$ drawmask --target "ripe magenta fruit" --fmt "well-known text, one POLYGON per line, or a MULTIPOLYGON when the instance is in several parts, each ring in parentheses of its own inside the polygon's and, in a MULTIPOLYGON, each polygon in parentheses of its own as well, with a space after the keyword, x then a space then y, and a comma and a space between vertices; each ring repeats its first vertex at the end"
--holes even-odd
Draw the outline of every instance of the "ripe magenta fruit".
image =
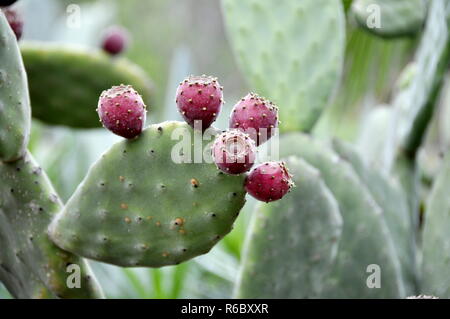
POLYGON ((237 130, 233 130, 222 133, 221 135, 217 136, 212 148, 214 161, 219 169, 225 173, 232 175, 241 174, 250 170, 254 163, 256 154, 256 147, 254 141, 246 134, 237 130))
POLYGON ((233 108, 231 115, 229 127, 234 129, 238 129, 243 131, 250 135, 251 138, 256 142, 258 146, 270 139, 275 134, 275 129, 278 125, 278 108, 271 102, 253 93, 250 93, 239 101, 233 108))
POLYGON ((22 37, 23 31, 23 24, 24 26, 23 18, 21 14, 17 12, 17 10, 10 8, 5 8, 1 10, 4 12, 4 13, 7 20, 17 39, 18 41, 22 37))
POLYGON ((176 101, 179 111, 187 123, 194 128, 195 122, 200 121, 196 126, 201 124, 201 127, 203 131, 210 127, 210 126, 216 119, 220 112, 223 101, 223 89, 218 82, 217 79, 209 76, 201 75, 203 76, 190 76, 180 83, 176 93, 176 101))
POLYGON ((104 36, 103 41, 102 47, 104 51, 112 55, 117 55, 124 51, 128 43, 128 38, 129 38, 128 34, 125 29, 115 26, 107 29, 104 36))
POLYGON ((269 162, 260 165, 253 169, 247 177, 245 183, 246 191, 252 196, 260 201, 269 202, 275 201, 280 199, 286 195, 294 185, 288 170, 283 162, 269 162))
POLYGON ((103 92, 100 97, 97 110, 101 121, 104 126, 115 134, 130 139, 139 135, 142 131, 146 117, 146 107, 140 95, 130 85, 122 85, 118 86, 115 86, 110 89, 103 92))

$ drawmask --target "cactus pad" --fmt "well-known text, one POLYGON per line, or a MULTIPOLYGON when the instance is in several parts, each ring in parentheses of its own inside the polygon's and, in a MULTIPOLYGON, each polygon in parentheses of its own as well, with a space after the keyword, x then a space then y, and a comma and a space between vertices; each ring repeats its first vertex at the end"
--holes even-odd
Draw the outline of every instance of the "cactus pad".
POLYGON ((53 215, 61 209, 62 205, 43 171, 28 153, 24 158, 13 163, 6 163, 0 164, 0 174, 2 181, 0 188, 0 278, 12 295, 18 298, 96 298, 101 297, 101 293, 98 289, 94 278, 91 274, 86 263, 80 258, 60 249, 49 240, 47 234, 47 228, 53 215), (72 264, 77 264, 81 269, 80 288, 68 288, 66 282, 70 274, 66 268, 72 264))
POLYGON ((409 295, 416 293, 417 281, 417 268, 415 252, 415 227, 410 213, 406 196, 396 184, 386 176, 365 163, 356 151, 349 144, 336 139, 333 142, 333 149, 338 153, 341 158, 350 163, 354 170, 367 187, 379 206, 383 209, 384 215, 398 255, 402 269, 406 292, 409 295))
POLYGON ((146 104, 150 106, 150 97, 152 84, 143 71, 136 65, 123 58, 114 59, 99 51, 90 51, 82 48, 66 47, 51 44, 23 43, 21 49, 25 66, 28 76, 33 117, 49 124, 62 125, 79 128, 90 128, 101 127, 96 110, 99 96, 102 91, 118 84, 132 85, 143 97, 146 104))
POLYGON ((28 143, 31 119, 30 112, 30 104, 29 100, 27 79, 16 38, 1 10, 0 11, 0 160, 8 162, 16 160, 24 155, 28 143))
POLYGON ((337 202, 330 191, 322 180, 319 172, 304 161, 296 157, 290 157, 287 161, 287 165, 290 169, 296 186, 283 200, 269 204, 259 203, 252 216, 251 228, 246 239, 245 252, 238 283, 235 293, 237 298, 314 298, 319 296, 325 282, 333 267, 337 252, 338 244, 342 228, 342 221, 337 202))
POLYGON ((417 34, 422 28, 425 21, 427 9, 427 1, 423 0, 355 0, 352 4, 352 12, 356 20, 360 27, 376 35, 389 38, 393 37, 410 36, 417 34), (379 21, 379 26, 371 24, 379 21))
POLYGON ((435 106, 442 84, 444 76, 448 68, 450 60, 450 46, 447 16, 450 11, 450 1, 434 0, 430 2, 427 21, 417 53, 414 59, 414 72, 409 81, 409 85, 396 96, 393 103, 395 107, 395 136, 396 146, 408 153, 414 154, 422 141, 424 133, 435 106))
POLYGON ((280 106, 280 130, 285 131, 310 131, 326 106, 339 78, 343 63, 345 40, 345 19, 341 1, 317 0, 284 1, 262 0, 243 1, 238 0, 223 0, 223 9, 229 37, 244 76, 249 80, 252 88, 280 106))
POLYGON ((193 131, 188 124, 179 122, 165 122, 148 127, 137 139, 117 143, 94 165, 60 214, 55 218, 50 227, 51 236, 55 243, 64 249, 85 257, 122 266, 140 266, 157 267, 179 263, 207 252, 232 229, 233 223, 245 202, 244 175, 232 176, 221 173, 212 162, 210 152, 211 141, 207 148, 202 148, 201 131, 197 147, 191 139, 187 139, 187 146, 182 151, 177 145, 186 142, 177 140, 179 135, 193 137, 193 131), (192 161, 190 155, 194 155, 195 150, 204 150, 209 155, 208 163, 175 163, 171 155, 181 153, 192 161))
POLYGON ((448 193, 450 188, 450 154, 447 154, 444 165, 439 176, 435 182, 427 204, 427 208, 425 214, 425 223, 423 235, 423 263, 422 286, 421 293, 432 294, 442 298, 450 298, 450 252, 450 240, 449 236, 450 222, 450 198, 448 193))
POLYGON ((393 107, 386 105, 379 105, 379 106, 372 108, 367 114, 364 121, 361 126, 360 134, 357 143, 357 147, 364 161, 365 161, 371 165, 375 165, 379 167, 387 166, 392 159, 395 149, 393 139, 393 128, 391 127, 395 113, 393 107))
POLYGON ((382 210, 350 165, 344 161, 325 144, 299 133, 295 134, 283 135, 280 140, 280 154, 282 158, 294 155, 300 156, 319 170, 324 181, 338 202, 344 223, 336 264, 322 296, 328 298, 397 298, 405 295, 399 259, 386 223, 382 210), (383 281, 380 289, 369 288, 366 283, 368 276, 367 267, 373 263, 381 267, 383 281))

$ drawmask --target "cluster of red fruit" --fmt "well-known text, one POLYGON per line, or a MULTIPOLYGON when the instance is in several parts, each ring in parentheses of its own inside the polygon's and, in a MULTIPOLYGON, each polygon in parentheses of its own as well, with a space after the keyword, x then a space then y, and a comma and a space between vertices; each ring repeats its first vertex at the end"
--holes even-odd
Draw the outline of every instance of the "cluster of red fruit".
MULTIPOLYGON (((271 102, 251 92, 239 101, 234 107, 232 111, 228 130, 217 136, 213 144, 212 153, 215 164, 222 171, 227 174, 236 175, 248 172, 255 163, 257 146, 263 144, 274 135, 278 124, 278 108, 271 102)), ((184 119, 192 128, 206 131, 217 118, 221 110, 223 102, 223 89, 215 78, 207 76, 190 76, 180 83, 176 93, 176 101, 179 111, 184 119)), ((142 132, 145 123, 146 107, 140 95, 130 86, 120 85, 102 93, 97 110, 103 125, 114 133, 126 138, 134 138, 142 132)), ((246 178, 245 187, 248 193, 259 200, 267 202, 278 200, 288 193, 293 184, 289 173, 283 162, 268 162, 255 167, 246 178)))
MULTIPOLYGON (((234 107, 230 116, 229 129, 217 136, 212 148, 213 159, 219 169, 227 174, 237 175, 248 172, 254 164, 256 156, 256 147, 264 143, 273 136, 278 125, 278 108, 271 102, 251 92, 239 101, 234 107)), ((176 102, 180 112, 187 123, 196 128, 195 122, 200 123, 202 129, 206 130, 216 119, 220 113, 223 102, 223 89, 215 78, 207 76, 190 76, 180 83, 176 96, 176 102)), ((248 193, 259 200, 268 202, 281 199, 291 188, 293 184, 284 163, 278 162, 268 162, 255 167, 246 178, 245 187, 248 193)))

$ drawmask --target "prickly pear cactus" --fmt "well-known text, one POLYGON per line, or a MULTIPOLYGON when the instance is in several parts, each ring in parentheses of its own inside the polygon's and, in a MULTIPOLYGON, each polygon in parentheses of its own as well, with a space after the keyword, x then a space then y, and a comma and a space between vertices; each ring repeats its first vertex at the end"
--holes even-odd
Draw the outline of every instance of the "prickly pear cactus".
POLYGON ((447 17, 450 17, 450 1, 438 0, 432 0, 430 4, 426 26, 416 55, 414 59, 414 73, 407 87, 398 94, 394 100, 393 104, 395 108, 395 122, 393 126, 395 141, 395 147, 402 149, 406 154, 414 154, 421 143, 423 136, 437 100, 442 84, 444 76, 450 61, 450 46, 447 17))
POLYGON ((51 242, 47 235, 47 228, 51 219, 62 207, 62 203, 54 191, 45 174, 29 154, 25 154, 24 158, 13 163, 6 163, 0 164, 0 175, 2 179, 0 186, 0 248, 0 279, 5 285, 13 296, 19 298, 100 298, 102 294, 86 263, 80 258, 60 249, 51 242), (73 263, 81 267, 80 288, 68 288, 67 281, 71 272, 67 272, 67 267, 73 263))
POLYGON ((401 184, 408 198, 408 202, 414 223, 418 226, 419 222, 418 218, 420 190, 418 170, 416 163, 417 152, 424 139, 424 137, 437 104, 446 71, 450 61, 449 23, 450 19, 450 0, 432 0, 429 5, 426 25, 412 65, 407 66, 404 73, 413 71, 407 82, 407 86, 398 92, 393 101, 394 113, 389 126, 389 138, 386 144, 388 152, 391 156, 386 158, 385 167, 394 174, 401 184))
POLYGON ((236 298, 314 298, 318 297, 334 265, 342 228, 342 220, 336 200, 321 178, 320 172, 302 160, 296 157, 290 157, 286 162, 297 186, 281 201, 268 204, 262 203, 258 204, 253 214, 244 252, 244 257, 235 294, 236 298))
POLYGON ((239 0, 223 0, 223 10, 229 37, 242 71, 254 90, 268 98, 280 106, 281 131, 310 131, 326 106, 339 78, 343 63, 345 39, 345 19, 341 1, 317 0, 282 1, 264 0, 243 1, 239 0))
POLYGON ((69 126, 79 128, 90 128, 101 127, 96 110, 99 93, 105 89, 121 83, 133 86, 143 97, 146 104, 152 106, 150 101, 152 86, 151 82, 142 70, 136 65, 123 58, 113 59, 99 51, 91 51, 81 48, 39 43, 22 43, 21 49, 29 81, 33 117, 49 124, 69 126))
POLYGON ((27 79, 18 47, 16 38, 7 21, 0 9, 0 159, 7 162, 16 160, 24 155, 28 141, 31 121, 27 79))
POLYGON ((157 267, 179 263, 209 251, 213 246, 231 230, 234 221, 245 202, 244 175, 233 176, 222 174, 211 160, 210 145, 205 148, 209 163, 192 163, 177 164, 172 158, 181 153, 190 160, 195 153, 204 150, 202 146, 202 137, 198 136, 198 145, 189 138, 180 142, 176 138, 193 136, 193 131, 188 124, 179 122, 166 122, 148 127, 136 140, 122 141, 115 145, 92 167, 87 176, 61 212, 50 225, 50 234, 54 242, 62 248, 82 256, 122 266, 142 266, 157 267))
POLYGON ((425 214, 425 224, 423 234, 423 261, 422 286, 421 293, 434 295, 443 298, 450 298, 450 274, 449 270, 450 256, 450 241, 449 237, 450 221, 450 198, 448 193, 450 188, 450 154, 447 154, 444 165, 439 176, 435 182, 427 204, 427 208, 425 214))
POLYGON ((391 129, 392 121, 394 117, 394 109, 388 105, 380 105, 370 110, 367 115, 361 126, 361 129, 357 143, 357 147, 364 160, 370 165, 374 165, 377 167, 382 167, 393 158, 394 149, 392 145, 393 133, 391 129))
POLYGON ((417 34, 423 27, 425 21, 427 9, 427 0, 355 0, 352 4, 351 9, 354 17, 360 27, 378 36, 390 38, 394 37, 409 36, 417 34))
POLYGON ((320 171, 323 179, 337 201, 344 221, 344 225, 335 266, 321 296, 328 298, 396 298, 405 296, 405 291, 401 266, 392 238, 386 223, 383 209, 375 200, 374 196, 348 163, 343 160, 325 144, 299 133, 283 135, 280 139, 280 156, 284 158, 293 155, 301 157, 320 171), (367 284, 369 266, 374 264, 378 265, 382 271, 383 281, 380 288, 369 288, 367 284))
POLYGON ((415 242, 415 227, 409 210, 407 198, 400 188, 389 178, 364 162, 356 151, 349 144, 336 139, 332 143, 335 151, 339 156, 350 164, 361 180, 366 186, 377 203, 383 210, 386 222, 393 240, 402 268, 403 280, 405 284, 406 294, 410 295, 417 292, 417 277, 418 273, 417 268, 415 252, 416 247, 415 242))
POLYGON ((402 71, 397 80, 395 86, 395 90, 400 92, 403 90, 407 89, 412 83, 417 75, 417 66, 415 62, 410 62, 402 71))

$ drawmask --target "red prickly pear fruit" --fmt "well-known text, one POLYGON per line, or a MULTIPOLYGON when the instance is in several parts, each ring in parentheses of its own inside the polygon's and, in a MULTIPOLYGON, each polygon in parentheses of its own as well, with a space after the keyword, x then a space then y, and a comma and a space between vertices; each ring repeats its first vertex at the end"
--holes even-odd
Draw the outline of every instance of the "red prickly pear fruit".
POLYGON ((223 102, 223 89, 218 82, 217 79, 209 76, 201 75, 203 76, 190 76, 180 83, 176 93, 176 101, 179 111, 184 119, 191 127, 195 128, 201 124, 201 128, 204 132, 216 119, 220 112, 223 102))
POLYGON ((18 41, 19 40, 21 39, 23 32, 23 24, 24 26, 23 18, 21 14, 17 12, 17 10, 10 8, 4 8, 6 9, 2 9, 8 22, 16 37, 18 41))
POLYGON ((104 36, 102 46, 103 50, 109 54, 114 56, 119 54, 123 52, 127 45, 129 36, 126 30, 118 26, 114 26, 107 29, 104 36))
POLYGON ((213 158, 216 165, 220 170, 227 174, 236 175, 244 173, 250 170, 254 163, 256 155, 256 146, 253 140, 246 134, 238 130, 232 130, 223 133, 216 137, 215 141, 212 147, 213 158))
POLYGON ((10 6, 16 2, 18 0, 0 0, 0 7, 6 7, 10 6))
POLYGON ((283 162, 268 162, 263 164, 262 164, 253 169, 247 177, 245 183, 245 189, 249 194, 258 200, 268 202, 279 200, 285 196, 291 189, 294 185, 288 170, 283 162))
POLYGON ((230 119, 229 127, 233 129, 238 129, 247 133, 256 142, 257 146, 261 145, 268 140, 275 134, 275 130, 278 125, 278 108, 271 102, 253 93, 250 93, 239 101, 233 108, 230 119))
POLYGON ((146 107, 140 95, 130 85, 122 85, 118 86, 114 86, 110 89, 103 92, 100 97, 97 110, 100 118, 100 121, 104 126, 115 134, 131 140, 142 132, 146 117, 146 107))

